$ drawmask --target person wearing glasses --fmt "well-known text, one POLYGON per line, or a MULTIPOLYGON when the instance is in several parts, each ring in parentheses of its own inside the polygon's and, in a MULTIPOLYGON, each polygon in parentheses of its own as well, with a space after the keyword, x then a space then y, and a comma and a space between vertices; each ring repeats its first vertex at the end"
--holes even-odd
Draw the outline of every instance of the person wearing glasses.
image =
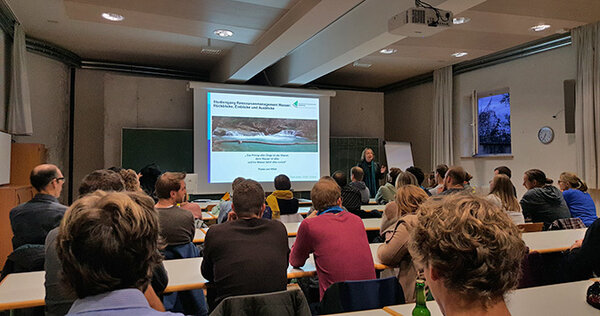
POLYGON ((9 215, 12 229, 14 236, 12 240, 13 248, 15 250, 24 245, 44 245, 45 239, 49 231, 59 226, 67 207, 59 203, 57 198, 60 197, 65 179, 62 173, 57 166, 50 164, 43 164, 35 167, 30 174, 30 183, 38 192, 31 200, 12 209, 9 215))

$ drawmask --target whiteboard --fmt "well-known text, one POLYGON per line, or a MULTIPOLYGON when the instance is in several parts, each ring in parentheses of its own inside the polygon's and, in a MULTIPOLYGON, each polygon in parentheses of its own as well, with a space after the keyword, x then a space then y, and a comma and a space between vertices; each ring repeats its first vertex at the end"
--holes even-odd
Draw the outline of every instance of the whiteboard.
POLYGON ((402 169, 403 171, 410 167, 414 165, 411 146, 410 142, 397 142, 385 141, 385 149, 388 167, 388 170, 394 167, 402 169))
POLYGON ((8 184, 10 181, 10 171, 11 149, 11 135, 0 131, 0 185, 4 184, 8 184))

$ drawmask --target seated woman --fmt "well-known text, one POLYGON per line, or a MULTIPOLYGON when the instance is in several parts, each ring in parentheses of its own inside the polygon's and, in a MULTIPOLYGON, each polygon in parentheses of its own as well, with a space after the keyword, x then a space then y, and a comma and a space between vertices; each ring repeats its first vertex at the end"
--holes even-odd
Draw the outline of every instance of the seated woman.
POLYGON ((490 193, 486 197, 486 199, 499 207, 506 212, 515 224, 524 224, 524 217, 521 211, 520 205, 513 192, 513 188, 512 183, 507 175, 499 174, 494 177, 490 184, 490 193))
POLYGON ((391 201, 393 201, 395 197, 396 191, 395 183, 398 176, 402 171, 401 169, 397 168, 391 168, 389 174, 388 180, 391 180, 379 188, 375 197, 378 204, 384 205, 391 201))
MULTIPOLYGON (((396 223, 396 218, 388 218, 385 214, 397 214, 397 207, 395 200, 393 200, 386 205, 384 211, 382 215, 382 220, 380 228, 381 235, 383 235, 386 230, 390 228, 390 226, 396 223)), ((395 184, 396 190, 401 187, 408 185, 413 185, 418 186, 416 178, 412 173, 408 172, 403 172, 401 171, 398 175, 395 184)))
POLYGON ((554 180, 546 178, 545 172, 538 169, 531 169, 525 172, 523 185, 529 190, 523 196, 520 202, 525 218, 529 218, 534 222, 544 222, 544 229, 547 229, 551 223, 558 219, 569 218, 571 217, 569 210, 562 194, 559 189, 551 185, 554 180))
POLYGON ((563 172, 560 176, 558 184, 563 194, 563 197, 568 207, 572 217, 576 217, 581 219, 585 225, 589 227, 597 218, 595 205, 589 193, 587 193, 587 185, 573 173, 567 172, 563 172))
POLYGON ((428 199, 428 195, 420 188, 414 185, 407 185, 398 188, 394 205, 398 207, 385 209, 385 216, 393 223, 387 230, 382 232, 385 237, 385 243, 381 244, 377 250, 377 254, 381 263, 390 266, 399 268, 397 276, 400 284, 404 292, 406 302, 415 302, 415 284, 417 277, 417 271, 408 252, 408 244, 410 231, 415 224, 417 220, 415 213, 419 206, 428 199))
POLYGON ((518 286, 521 269, 521 262, 526 253, 526 246, 521 238, 519 230, 506 214, 493 204, 477 196, 457 194, 439 198, 433 198, 422 204, 417 213, 417 221, 411 232, 410 252, 416 265, 423 267, 427 285, 444 315, 510 315, 504 299, 505 294, 518 286))
POLYGON ((303 221, 301 215, 297 214, 299 206, 299 201, 293 196, 293 192, 291 190, 291 182, 288 176, 281 174, 275 177, 274 182, 275 191, 266 198, 267 208, 264 213, 271 214, 270 218, 282 220, 284 222, 290 221, 293 222, 303 221))

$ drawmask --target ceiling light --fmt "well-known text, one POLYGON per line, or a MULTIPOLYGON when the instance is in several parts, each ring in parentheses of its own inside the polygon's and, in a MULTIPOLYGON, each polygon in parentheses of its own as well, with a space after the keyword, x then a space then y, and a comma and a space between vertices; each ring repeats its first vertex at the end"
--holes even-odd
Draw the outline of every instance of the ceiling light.
POLYGON ((458 58, 468 55, 468 53, 466 52, 457 52, 450 55, 457 58, 458 58))
POLYGON ((229 37, 233 36, 234 33, 232 31, 224 29, 219 29, 214 31, 214 34, 221 37, 229 37))
POLYGON ((211 55, 216 55, 221 53, 221 49, 203 48, 202 47, 201 53, 211 55))
POLYGON ((116 22, 124 20, 124 17, 121 15, 114 13, 113 13, 106 12, 101 15, 104 19, 111 21, 115 21, 116 22))
POLYGON ((544 31, 552 26, 545 24, 540 24, 535 26, 534 26, 530 28, 532 30, 536 32, 544 31))
POLYGON ((457 17, 453 18, 453 24, 459 25, 457 24, 463 24, 469 22, 471 19, 467 17, 457 17))
POLYGON ((372 64, 370 63, 368 63, 356 61, 351 64, 355 67, 366 68, 368 68, 372 66, 372 64))
POLYGON ((379 52, 382 54, 392 54, 397 52, 397 49, 389 48, 384 48, 386 49, 381 49, 379 52))

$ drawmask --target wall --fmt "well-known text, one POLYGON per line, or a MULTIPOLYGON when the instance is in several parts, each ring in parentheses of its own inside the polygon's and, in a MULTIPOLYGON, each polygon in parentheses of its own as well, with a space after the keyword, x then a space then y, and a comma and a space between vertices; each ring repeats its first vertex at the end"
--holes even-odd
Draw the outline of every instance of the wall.
POLYGON ((75 87, 74 140, 73 167, 74 189, 75 195, 84 176, 91 172, 91 171, 104 168, 104 80, 105 72, 99 71, 77 69, 75 76, 75 87))
POLYGON ((0 130, 5 130, 6 126, 6 113, 8 102, 9 77, 10 64, 10 40, 3 31, 0 30, 0 130))
POLYGON ((391 141, 411 142, 414 165, 420 168, 425 172, 432 170, 431 159, 431 135, 432 131, 431 127, 433 96, 432 90, 433 86, 431 82, 425 84, 385 94, 385 139, 391 141))
MULTIPOLYGON (((575 150, 574 135, 564 133, 564 112, 560 112, 563 107, 563 81, 575 78, 576 61, 574 48, 569 46, 490 67, 454 76, 454 100, 453 123, 455 163, 461 165, 475 177, 471 183, 485 192, 496 166, 505 165, 513 170, 513 181, 520 197, 525 190, 521 184, 523 172, 531 168, 539 168, 546 172, 548 177, 556 179, 562 171, 575 170, 575 150), (467 157, 471 150, 471 110, 470 97, 472 90, 487 91, 506 87, 510 89, 511 101, 512 157, 494 158, 475 158, 467 157), (556 135, 552 143, 543 146, 537 139, 537 132, 539 128, 546 125, 552 127, 556 135), (558 113, 554 120, 551 116, 558 113)), ((404 90, 385 94, 386 138, 411 141, 416 164, 430 167, 431 147, 430 132, 433 86, 430 83, 404 90)))

